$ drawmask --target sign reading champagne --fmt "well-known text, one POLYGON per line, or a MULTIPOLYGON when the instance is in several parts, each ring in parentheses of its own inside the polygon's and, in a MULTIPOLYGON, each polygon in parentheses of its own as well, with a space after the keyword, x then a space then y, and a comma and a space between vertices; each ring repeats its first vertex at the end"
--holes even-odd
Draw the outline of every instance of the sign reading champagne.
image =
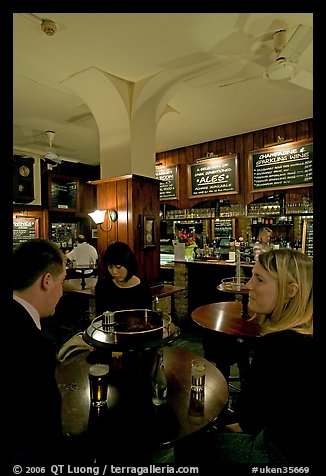
POLYGON ((313 143, 310 141, 298 141, 253 151, 250 153, 249 162, 249 177, 251 184, 251 192, 266 190, 284 189, 291 188, 313 186, 313 143))
POLYGON ((202 160, 198 163, 188 166, 188 187, 190 191, 190 197, 203 196, 214 196, 220 194, 234 194, 238 193, 238 161, 237 154, 233 154, 227 156, 210 158, 202 160))
POLYGON ((177 167, 168 167, 164 167, 156 168, 156 179, 160 180, 160 200, 169 199, 178 199, 178 183, 177 185, 178 177, 178 171, 177 167))

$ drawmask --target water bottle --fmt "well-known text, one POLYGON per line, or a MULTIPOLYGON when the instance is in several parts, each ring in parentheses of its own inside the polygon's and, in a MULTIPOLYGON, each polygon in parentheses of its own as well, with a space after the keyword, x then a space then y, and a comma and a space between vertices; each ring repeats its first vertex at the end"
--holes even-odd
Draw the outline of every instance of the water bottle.
POLYGON ((167 379, 164 366, 163 354, 163 350, 157 351, 155 367, 152 378, 152 401, 155 406, 159 406, 166 403, 167 397, 167 379))

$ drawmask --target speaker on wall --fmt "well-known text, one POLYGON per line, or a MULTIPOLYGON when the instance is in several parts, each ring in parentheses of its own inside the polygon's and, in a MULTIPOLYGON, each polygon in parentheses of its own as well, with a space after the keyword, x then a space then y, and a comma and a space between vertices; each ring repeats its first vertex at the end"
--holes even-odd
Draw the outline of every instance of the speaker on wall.
POLYGON ((30 157, 24 157, 17 155, 13 155, 13 203, 31 203, 34 199, 34 158, 30 157))

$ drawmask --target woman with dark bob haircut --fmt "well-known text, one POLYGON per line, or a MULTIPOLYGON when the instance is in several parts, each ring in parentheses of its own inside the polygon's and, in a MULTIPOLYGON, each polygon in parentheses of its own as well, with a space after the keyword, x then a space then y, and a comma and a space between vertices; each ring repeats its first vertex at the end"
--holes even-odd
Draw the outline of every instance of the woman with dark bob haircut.
POLYGON ((110 243, 103 256, 104 277, 99 279, 95 287, 96 310, 96 314, 99 315, 106 311, 114 311, 130 309, 152 309, 152 296, 150 288, 146 283, 136 276, 137 264, 135 256, 128 244, 120 241, 110 243))

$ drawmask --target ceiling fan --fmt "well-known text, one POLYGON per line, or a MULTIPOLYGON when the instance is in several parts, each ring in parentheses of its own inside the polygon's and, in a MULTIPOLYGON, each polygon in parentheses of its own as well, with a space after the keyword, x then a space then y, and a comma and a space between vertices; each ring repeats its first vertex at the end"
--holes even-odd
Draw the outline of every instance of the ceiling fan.
POLYGON ((276 30, 262 35, 258 38, 261 42, 261 48, 257 49, 255 57, 252 59, 242 57, 210 68, 203 72, 199 73, 187 78, 184 83, 192 87, 202 87, 216 85, 220 87, 226 87, 258 78, 262 78, 273 81, 281 80, 285 80, 311 90, 313 89, 312 73, 303 69, 298 69, 298 64, 300 57, 312 41, 313 35, 313 31, 312 27, 300 24, 287 42, 286 39, 286 30, 282 29, 276 30), (273 44, 271 48, 264 44, 272 40, 273 44), (270 55, 271 49, 274 59, 271 63, 270 55), (234 79, 235 74, 237 79, 234 79))
POLYGON ((286 39, 286 30, 284 29, 273 32, 272 37, 275 60, 266 66, 262 74, 239 80, 229 82, 224 84, 220 84, 220 87, 225 87, 241 82, 262 77, 268 80, 276 81, 281 80, 287 80, 292 83, 311 90, 313 89, 313 74, 303 69, 298 69, 297 65, 300 57, 313 40, 313 29, 309 26, 300 24, 287 42, 286 39))
POLYGON ((55 136, 55 132, 53 131, 45 131, 45 135, 46 134, 49 141, 49 147, 46 148, 45 154, 40 158, 46 161, 53 166, 58 166, 56 165, 61 164, 61 159, 56 153, 56 149, 52 146, 52 142, 55 136))
POLYGON ((40 158, 46 161, 54 167, 61 163, 63 161, 67 161, 77 163, 80 161, 74 159, 63 156, 58 156, 55 149, 52 145, 55 136, 55 132, 53 131, 45 131, 45 135, 46 134, 49 141, 49 147, 46 148, 45 154, 40 158))

